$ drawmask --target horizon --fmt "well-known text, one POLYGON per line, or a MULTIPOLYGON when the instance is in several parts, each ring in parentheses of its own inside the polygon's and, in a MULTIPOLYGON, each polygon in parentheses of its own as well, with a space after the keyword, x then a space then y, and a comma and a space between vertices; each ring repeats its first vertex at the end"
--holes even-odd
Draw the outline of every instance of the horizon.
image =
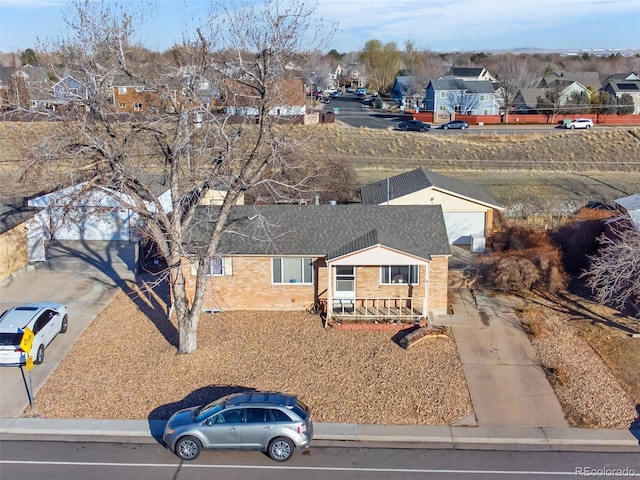
MULTIPOLYGON (((319 48, 323 54, 335 48, 340 54, 361 51, 369 40, 380 40, 383 44, 394 42, 401 51, 409 40, 420 50, 439 52, 505 52, 509 51, 599 53, 640 52, 640 37, 631 34, 640 22, 640 3, 635 0, 576 0, 558 4, 557 0, 537 0, 533 2, 515 2, 511 0, 460 0, 456 2, 434 0, 427 6, 414 6, 415 0, 370 0, 345 4, 338 0, 318 0, 318 20, 329 25, 337 22, 338 29, 333 41, 319 48)), ((28 48, 36 49, 65 36, 67 29, 63 14, 73 5, 67 0, 0 0, 0 53, 22 52, 28 48)), ((157 0, 155 15, 147 19, 134 40, 149 50, 163 52, 182 41, 182 32, 189 32, 207 10, 209 2, 198 0, 157 0)), ((141 4, 140 0, 133 0, 128 3, 134 9, 141 4)), ((245 0, 245 3, 260 4, 261 0, 245 0)))

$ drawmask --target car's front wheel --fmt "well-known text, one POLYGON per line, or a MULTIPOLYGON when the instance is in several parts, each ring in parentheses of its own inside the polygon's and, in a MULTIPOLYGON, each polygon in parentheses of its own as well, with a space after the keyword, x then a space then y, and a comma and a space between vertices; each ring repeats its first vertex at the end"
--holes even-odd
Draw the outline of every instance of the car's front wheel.
POLYGON ((449 126, 445 125, 444 124, 443 129, 447 130, 448 128, 449 130, 449 126))
POLYGON ((575 129, 575 125, 570 125, 570 127, 569 128, 573 130, 575 129))
POLYGON ((463 126, 459 127, 463 130, 467 128, 465 125, 461 125, 463 126))
POLYGON ((68 328, 68 316, 66 315, 65 314, 62 320, 60 331, 60 333, 66 333, 66 332, 68 328))
POLYGON ((41 344, 38 348, 36 355, 36 357, 34 360, 34 364, 40 364, 43 362, 44 358, 45 349, 44 345, 41 344))
POLYGON ((269 457, 275 461, 280 462, 284 462, 288 460, 293 456, 294 452, 294 445, 292 441, 286 438, 282 437, 278 437, 270 441, 268 448, 268 453, 269 457))
POLYGON ((175 452, 177 456, 183 459, 188 461, 195 460, 199 455, 202 449, 202 445, 200 441, 196 438, 191 436, 187 436, 180 439, 177 443, 175 447, 175 452))
POLYGON ((592 127, 590 125, 586 125, 586 127, 584 127, 588 130, 592 127))

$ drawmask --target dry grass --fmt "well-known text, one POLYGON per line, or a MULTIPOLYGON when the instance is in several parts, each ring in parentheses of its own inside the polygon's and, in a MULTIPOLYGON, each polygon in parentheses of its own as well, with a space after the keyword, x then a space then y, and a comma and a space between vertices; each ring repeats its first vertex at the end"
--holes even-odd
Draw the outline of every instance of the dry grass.
MULTIPOLYGON (((602 428, 628 428, 638 420, 640 412, 640 373, 637 368, 640 357, 640 341, 630 338, 624 328, 620 328, 621 320, 615 320, 619 313, 574 295, 564 294, 559 296, 531 297, 528 307, 521 315, 527 333, 539 359, 570 423, 575 426, 602 428)), ((628 318, 623 323, 638 322, 628 318)))
POLYGON ((122 292, 91 324, 72 348, 35 398, 37 416, 53 418, 113 418, 132 419, 165 418, 178 408, 207 402, 225 393, 246 389, 276 390, 295 393, 313 408, 315 421, 390 424, 450 425, 472 413, 467 386, 453 339, 449 337, 427 339, 407 351, 396 345, 390 332, 348 332, 322 328, 319 318, 306 313, 258 312, 232 312, 202 315, 198 331, 199 348, 194 354, 177 356, 175 346, 175 326, 166 321, 160 307, 165 301, 161 298, 133 298, 122 292))

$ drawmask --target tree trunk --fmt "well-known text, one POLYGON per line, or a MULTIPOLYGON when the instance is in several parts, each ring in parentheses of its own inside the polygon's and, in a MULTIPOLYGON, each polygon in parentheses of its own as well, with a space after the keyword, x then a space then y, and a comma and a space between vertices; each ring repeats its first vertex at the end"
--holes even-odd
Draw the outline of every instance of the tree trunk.
POLYGON ((196 306, 189 306, 188 299, 189 298, 186 287, 181 265, 173 268, 171 273, 173 300, 176 314, 179 339, 178 340, 178 354, 188 354, 194 352, 197 348, 197 331, 200 314, 200 302, 196 302, 196 306))

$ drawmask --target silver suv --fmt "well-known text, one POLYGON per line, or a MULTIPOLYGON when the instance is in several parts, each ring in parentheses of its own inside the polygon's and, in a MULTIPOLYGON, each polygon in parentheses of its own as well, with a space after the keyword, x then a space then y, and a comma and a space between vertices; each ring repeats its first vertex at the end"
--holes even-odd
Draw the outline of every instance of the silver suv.
POLYGON ((220 450, 257 450, 265 452, 275 461, 282 462, 289 460, 297 449, 308 447, 312 439, 313 429, 310 409, 294 396, 275 392, 249 392, 227 395, 207 405, 180 410, 171 416, 164 430, 163 441, 170 450, 184 460, 195 460, 203 449, 220 450))

